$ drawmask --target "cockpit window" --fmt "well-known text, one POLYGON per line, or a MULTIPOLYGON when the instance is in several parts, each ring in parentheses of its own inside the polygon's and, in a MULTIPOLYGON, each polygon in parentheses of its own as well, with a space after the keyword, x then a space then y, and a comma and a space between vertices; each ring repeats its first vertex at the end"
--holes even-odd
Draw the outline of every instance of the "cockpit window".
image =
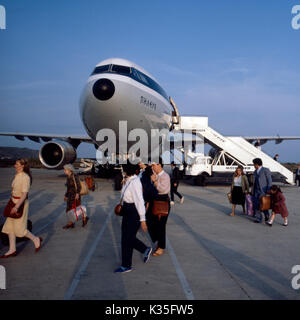
POLYGON ((132 78, 133 78, 137 81, 143 84, 157 92, 161 95, 166 99, 168 100, 168 97, 165 91, 155 81, 145 74, 139 71, 134 68, 132 68, 132 78))
POLYGON ((115 72, 119 74, 130 74, 131 72, 130 67, 118 65, 113 65, 112 68, 112 72, 115 72))
POLYGON ((92 75, 103 73, 109 72, 110 66, 111 65, 102 65, 104 66, 100 66, 96 67, 92 73, 92 75))
POLYGON ((142 81, 143 83, 144 81, 144 85, 145 83, 148 87, 149 85, 149 83, 146 78, 142 73, 139 73, 139 76, 142 81))
POLYGON ((91 75, 94 75, 104 73, 113 73, 132 78, 133 79, 152 89, 161 95, 166 99, 168 100, 168 97, 166 93, 158 83, 148 76, 133 67, 124 66, 120 65, 115 65, 109 64, 107 65, 99 66, 95 68, 91 75))

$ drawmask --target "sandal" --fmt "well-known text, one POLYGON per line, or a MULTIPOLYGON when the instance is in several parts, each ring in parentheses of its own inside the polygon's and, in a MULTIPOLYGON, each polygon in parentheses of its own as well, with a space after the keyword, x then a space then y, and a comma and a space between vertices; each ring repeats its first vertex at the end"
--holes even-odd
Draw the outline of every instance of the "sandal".
POLYGON ((164 249, 158 248, 153 254, 153 256, 160 256, 164 254, 164 249))

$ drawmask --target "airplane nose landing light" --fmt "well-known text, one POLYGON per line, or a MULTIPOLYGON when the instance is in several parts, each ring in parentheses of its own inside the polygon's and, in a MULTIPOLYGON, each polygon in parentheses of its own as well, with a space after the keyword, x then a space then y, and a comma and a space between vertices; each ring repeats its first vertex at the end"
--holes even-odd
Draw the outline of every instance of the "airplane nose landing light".
POLYGON ((108 79, 100 79, 96 81, 93 86, 93 93, 96 98, 103 101, 108 100, 113 96, 115 91, 115 87, 112 81, 108 79))

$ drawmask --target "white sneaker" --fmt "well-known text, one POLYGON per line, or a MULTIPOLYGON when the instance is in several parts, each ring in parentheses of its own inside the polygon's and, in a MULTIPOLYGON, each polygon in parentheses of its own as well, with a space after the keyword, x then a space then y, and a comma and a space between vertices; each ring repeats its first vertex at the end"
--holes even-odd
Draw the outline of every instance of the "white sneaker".
POLYGON ((174 201, 171 201, 170 204, 171 205, 173 206, 174 205, 174 201))
POLYGON ((184 197, 182 197, 180 201, 180 204, 183 204, 184 200, 184 197))

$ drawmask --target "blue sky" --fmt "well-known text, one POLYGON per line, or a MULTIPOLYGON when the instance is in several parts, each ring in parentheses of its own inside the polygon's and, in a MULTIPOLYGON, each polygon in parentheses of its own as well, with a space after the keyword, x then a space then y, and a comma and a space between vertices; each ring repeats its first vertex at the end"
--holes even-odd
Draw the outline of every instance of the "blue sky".
MULTIPOLYGON (((0 0, 0 4, 5 6, 7 15, 7 30, 0 30, 0 131, 15 131, 52 133, 85 134, 79 115, 78 102, 81 91, 95 64, 109 57, 120 57, 128 59, 140 65, 152 74, 177 103, 181 114, 190 115, 204 115, 209 117, 209 125, 224 135, 267 136, 274 135, 300 136, 300 30, 294 30, 291 26, 292 15, 291 10, 294 5, 300 4, 300 0, 251 0, 219 0, 213 1, 189 0, 185 1, 167 0, 162 1, 126 0, 95 1, 0 0)), ((271 155, 279 153, 281 161, 300 162, 300 140, 278 144, 270 142, 262 148, 271 155)), ((22 143, 13 138, 1 137, 0 146, 25 146, 38 149, 41 145, 31 142, 22 143)), ((94 148, 81 144, 78 150, 80 155, 94 156, 94 148)))

